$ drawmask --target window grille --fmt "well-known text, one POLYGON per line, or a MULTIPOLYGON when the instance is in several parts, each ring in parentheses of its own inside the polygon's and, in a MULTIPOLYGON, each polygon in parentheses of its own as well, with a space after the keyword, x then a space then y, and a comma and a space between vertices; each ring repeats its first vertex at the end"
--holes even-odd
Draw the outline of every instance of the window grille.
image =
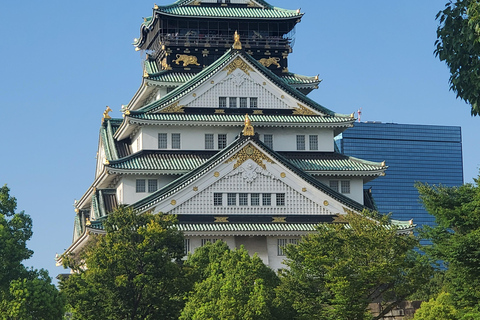
POLYGON ((172 149, 180 149, 180 133, 172 133, 171 137, 172 143, 172 149))
POLYGON ((158 148, 161 149, 166 149, 167 147, 167 133, 159 133, 158 136, 158 148))
POLYGON ((276 196, 276 206, 285 206, 285 193, 277 193, 276 196))
POLYGON ((248 99, 245 97, 241 97, 239 98, 240 102, 240 108, 248 108, 248 99))
POLYGON ((285 247, 289 244, 297 245, 299 239, 277 239, 277 255, 280 256, 284 256, 286 255, 285 251, 285 247))
POLYGON ((227 196, 227 202, 228 206, 236 206, 236 193, 228 193, 227 196))
POLYGON ((237 98, 235 97, 229 97, 229 108, 237 108, 237 98))
POLYGON ((211 243, 212 244, 220 240, 218 239, 201 239, 201 246, 203 246, 207 244, 207 243, 211 243))
POLYGON ((248 206, 248 194, 246 193, 240 193, 239 196, 239 205, 242 206, 248 206))
POLYGON ((205 134, 205 149, 214 149, 214 134, 205 134))
POLYGON ((219 108, 227 108, 227 98, 225 97, 219 97, 219 108))
POLYGON ((271 134, 265 134, 264 137, 264 144, 271 149, 273 149, 273 135, 271 134))
POLYGON ((251 206, 259 206, 260 204, 260 194, 258 193, 252 193, 250 196, 251 206))
POLYGON ((218 149, 222 149, 226 147, 227 145, 227 134, 218 134, 218 149))
POLYGON ((221 193, 214 193, 214 206, 222 206, 223 204, 223 194, 221 193))
POLYGON ((262 196, 262 205, 265 206, 270 206, 271 204, 271 194, 265 193, 263 193, 262 196))
POLYGON ((329 183, 330 188, 337 192, 339 192, 339 185, 337 180, 330 180, 329 183))
POLYGON ((296 138, 297 146, 297 150, 305 150, 305 135, 297 135, 296 138))
POLYGON ((148 182, 148 191, 149 193, 153 193, 153 192, 157 191, 158 187, 158 181, 155 179, 149 179, 148 182))
POLYGON ((318 135, 310 135, 309 138, 309 149, 312 150, 318 150, 318 135))
POLYGON ((258 108, 258 98, 254 97, 251 97, 250 100, 250 108, 258 108))
POLYGON ((344 194, 350 194, 350 181, 346 180, 345 181, 341 181, 341 193, 344 194))
POLYGON ((188 255, 188 254, 190 251, 190 239, 184 239, 184 255, 188 255))
POLYGON ((142 193, 146 192, 146 188, 145 183, 146 183, 145 179, 137 179, 136 182, 136 192, 138 193, 142 193))

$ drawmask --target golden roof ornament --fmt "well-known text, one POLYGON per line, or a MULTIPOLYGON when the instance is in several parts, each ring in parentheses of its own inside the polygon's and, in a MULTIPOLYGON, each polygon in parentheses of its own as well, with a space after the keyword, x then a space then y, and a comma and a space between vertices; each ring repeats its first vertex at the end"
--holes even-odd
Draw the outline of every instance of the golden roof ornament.
POLYGON ((240 37, 237 31, 235 31, 234 38, 234 40, 233 49, 237 50, 241 50, 242 49, 242 45, 240 41, 240 37))
POLYGON ((243 135, 246 136, 254 136, 254 129, 249 118, 248 114, 246 114, 245 117, 245 126, 242 132, 243 135))
POLYGON ((109 117, 109 112, 113 111, 112 110, 108 105, 103 113, 102 124, 104 120, 107 119, 111 119, 110 115, 109 117))

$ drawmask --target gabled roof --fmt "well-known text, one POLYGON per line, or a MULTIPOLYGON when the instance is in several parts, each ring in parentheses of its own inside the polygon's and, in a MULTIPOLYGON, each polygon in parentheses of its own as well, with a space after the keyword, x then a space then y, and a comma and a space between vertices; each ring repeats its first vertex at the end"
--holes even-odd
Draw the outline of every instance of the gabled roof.
POLYGON ((337 192, 320 182, 312 176, 299 169, 282 156, 264 145, 258 138, 258 135, 252 136, 245 136, 241 135, 237 140, 211 158, 202 165, 172 182, 156 192, 133 204, 132 207, 139 211, 147 210, 154 206, 174 193, 184 188, 193 181, 198 179, 210 171, 214 167, 222 163, 243 147, 249 142, 252 142, 261 149, 261 151, 273 159, 293 172, 302 179, 319 190, 342 204, 352 210, 362 211, 367 208, 361 204, 344 195, 337 192))
POLYGON ((324 107, 300 92, 288 84, 275 74, 257 61, 252 57, 241 50, 234 50, 230 49, 221 57, 215 62, 210 65, 197 74, 191 79, 168 94, 159 100, 152 103, 140 109, 131 112, 132 115, 146 113, 153 113, 172 104, 176 100, 188 94, 200 85, 207 81, 211 76, 214 73, 225 67, 236 58, 240 57, 244 59, 249 63, 259 72, 265 76, 277 86, 301 102, 307 105, 317 111, 328 116, 335 117, 341 117, 350 118, 350 116, 336 113, 324 107))

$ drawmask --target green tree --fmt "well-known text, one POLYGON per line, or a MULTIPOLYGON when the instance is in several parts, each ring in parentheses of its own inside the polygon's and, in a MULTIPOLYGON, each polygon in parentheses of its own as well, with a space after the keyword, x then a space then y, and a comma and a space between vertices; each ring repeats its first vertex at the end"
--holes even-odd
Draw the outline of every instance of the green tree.
POLYGON ((441 61, 445 61, 450 70, 450 88, 462 99, 471 105, 471 115, 478 115, 480 112, 480 83, 479 79, 480 73, 480 3, 476 0, 456 0, 447 2, 444 10, 440 11, 436 17, 440 24, 437 30, 437 40, 435 44, 435 53, 441 61))
POLYGON ((183 236, 175 227, 175 217, 164 215, 138 214, 131 209, 122 207, 109 215, 104 223, 106 235, 95 236, 79 257, 65 257, 65 266, 72 268, 75 273, 60 283, 61 290, 65 293, 77 319, 177 319, 183 306, 184 281, 182 275, 181 259, 184 254, 183 236))
POLYGON ((49 320, 56 320, 61 319, 64 313, 65 302, 64 298, 52 283, 47 271, 42 269, 38 271, 35 270, 29 271, 28 277, 11 281, 9 292, 11 298, 3 302, 2 315, 1 319, 36 320, 36 319, 49 320))
POLYGON ((254 320, 271 319, 290 319, 284 317, 279 306, 275 306, 275 289, 279 283, 279 279, 273 271, 257 256, 250 257, 247 251, 243 248, 232 250, 221 240, 212 245, 208 244, 196 250, 194 254, 189 257, 186 263, 187 267, 192 269, 196 282, 192 291, 188 296, 186 304, 180 319, 184 320, 191 319, 231 319, 254 320))
POLYGON ((29 215, 22 212, 17 213, 17 199, 10 196, 8 187, 4 185, 0 190, 0 319, 13 320, 45 319, 45 320, 61 318, 64 307, 64 301, 55 286, 51 284, 51 279, 45 270, 29 270, 21 263, 32 256, 33 252, 27 248, 26 244, 32 235, 32 221, 29 215))
POLYGON ((350 213, 345 218, 345 224, 325 224, 318 227, 317 232, 304 237, 298 245, 290 245, 286 247, 288 269, 282 270, 281 275, 282 284, 280 288, 284 300, 296 310, 297 315, 291 319, 307 319, 356 320, 373 318, 368 309, 369 303, 382 301, 385 307, 383 312, 374 319, 379 319, 399 303, 407 298, 427 282, 431 274, 431 268, 426 258, 413 251, 419 241, 412 235, 398 235, 396 228, 389 224, 386 217, 381 218, 379 222, 362 215, 350 213))
POLYGON ((433 228, 423 228, 422 237, 431 240, 432 245, 424 249, 435 260, 443 261, 446 267, 444 282, 444 289, 452 298, 453 304, 463 316, 463 310, 472 310, 479 307, 480 299, 480 190, 477 178, 474 184, 467 184, 457 187, 432 186, 424 184, 417 184, 421 199, 427 211, 434 216, 437 226, 433 228))

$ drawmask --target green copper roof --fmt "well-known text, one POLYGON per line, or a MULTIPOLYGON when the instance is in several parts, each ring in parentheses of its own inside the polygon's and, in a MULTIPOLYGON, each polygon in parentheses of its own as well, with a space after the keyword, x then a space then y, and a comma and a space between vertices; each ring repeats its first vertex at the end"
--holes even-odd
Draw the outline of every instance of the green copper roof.
POLYGON ((225 18, 248 19, 256 18, 261 19, 275 19, 298 18, 303 15, 296 10, 290 10, 275 8, 242 7, 228 6, 211 7, 209 6, 170 6, 166 7, 160 7, 155 11, 170 15, 188 17, 206 17, 225 18))
POLYGON ((132 114, 153 113, 158 111, 191 92, 208 79, 214 73, 225 66, 239 56, 241 56, 248 61, 261 73, 272 81, 279 87, 303 103, 329 116, 349 118, 349 116, 336 113, 324 107, 306 96, 288 84, 249 55, 238 50, 228 50, 223 56, 194 76, 192 79, 178 87, 174 90, 159 100, 152 103, 138 110, 131 111, 132 114))
POLYGON ((318 224, 296 223, 298 224, 282 223, 216 223, 214 224, 178 224, 177 226, 180 231, 187 232, 197 231, 200 232, 256 232, 269 232, 282 231, 293 232, 297 231, 304 232, 310 232, 315 231, 318 224))
POLYGON ((214 152, 207 153, 203 152, 187 152, 189 153, 181 152, 167 152, 143 151, 117 161, 110 162, 109 168, 128 170, 157 170, 180 171, 189 171, 198 167, 204 163, 216 153, 214 152))
POLYGON ((297 167, 302 170, 310 172, 315 171, 368 171, 377 172, 380 170, 387 169, 380 163, 372 162, 350 157, 337 153, 327 153, 323 152, 319 153, 309 153, 305 152, 303 153, 280 153, 288 160, 297 167))
MULTIPOLYGON (((181 122, 219 122, 226 124, 242 125, 245 119, 245 115, 235 114, 204 114, 156 113, 132 113, 127 117, 145 120, 147 120, 181 122)), ((257 126, 264 124, 269 124, 274 125, 275 123, 290 124, 343 124, 351 122, 355 120, 351 118, 337 117, 312 116, 292 115, 269 115, 253 114, 249 116, 250 120, 257 126)))

